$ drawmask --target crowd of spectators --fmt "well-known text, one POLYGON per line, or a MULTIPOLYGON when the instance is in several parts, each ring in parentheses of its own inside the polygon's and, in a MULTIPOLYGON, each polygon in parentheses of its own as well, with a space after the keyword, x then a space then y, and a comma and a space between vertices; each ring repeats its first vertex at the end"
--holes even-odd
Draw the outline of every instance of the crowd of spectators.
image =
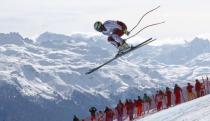
POLYGON ((123 103, 120 99, 116 107, 105 107, 104 111, 100 110, 101 111, 97 111, 96 107, 91 107, 89 110, 90 114, 90 118, 83 119, 79 119, 76 115, 74 116, 73 121, 112 121, 115 119, 118 121, 122 121, 126 119, 128 119, 131 121, 135 119, 133 118, 138 118, 147 114, 169 108, 172 106, 175 106, 184 102, 194 100, 192 99, 198 98, 205 95, 210 93, 210 82, 206 76, 206 79, 203 79, 199 81, 198 79, 195 80, 195 84, 189 83, 187 83, 187 85, 183 87, 181 87, 177 84, 176 83, 173 89, 167 87, 163 90, 157 90, 155 94, 151 95, 147 95, 145 92, 143 96, 138 96, 137 99, 131 100, 133 99, 126 99, 123 103))

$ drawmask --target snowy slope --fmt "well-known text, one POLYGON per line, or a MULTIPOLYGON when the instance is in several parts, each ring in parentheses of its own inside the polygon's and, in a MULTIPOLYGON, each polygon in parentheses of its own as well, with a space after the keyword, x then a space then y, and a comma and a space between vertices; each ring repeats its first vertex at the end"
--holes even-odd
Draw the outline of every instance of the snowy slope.
POLYGON ((153 114, 141 119, 137 119, 137 121, 210 121, 210 95, 207 96, 203 97, 202 97, 186 103, 178 105, 178 106, 173 107, 169 109, 164 110, 157 113, 153 114))
MULTIPOLYGON (((77 114, 82 117, 86 117, 88 114, 87 110, 91 106, 95 106, 102 109, 107 105, 113 106, 119 99, 131 98, 135 98, 145 92, 151 93, 153 91, 157 88, 165 88, 165 86, 174 86, 174 83, 185 84, 195 78, 208 74, 210 70, 210 60, 205 58, 210 58, 210 45, 208 40, 199 39, 197 38, 190 43, 186 43, 185 45, 167 45, 155 47, 156 46, 147 46, 132 53, 113 62, 94 73, 88 76, 84 74, 87 70, 100 64, 113 57, 116 51, 114 47, 106 42, 106 38, 102 36, 96 36, 84 34, 74 34, 69 36, 47 32, 42 34, 35 40, 31 40, 23 37, 17 33, 0 34, 0 89, 10 89, 12 90, 2 94, 6 99, 11 96, 20 97, 20 96, 24 97, 20 99, 13 98, 15 99, 11 101, 17 101, 21 102, 22 100, 29 101, 28 105, 39 104, 34 106, 40 106, 40 111, 43 107, 48 109, 49 102, 55 114, 59 111, 62 112, 60 117, 71 118, 72 114, 77 114), (185 51, 188 52, 186 57, 185 51), (86 100, 81 100, 82 97, 86 100), (12 94, 16 91, 15 95, 12 94)), ((2 113, 7 109, 3 108, 2 113)), ((19 108, 24 110, 24 106, 19 108)), ((27 112, 26 110, 23 114, 27 112)))

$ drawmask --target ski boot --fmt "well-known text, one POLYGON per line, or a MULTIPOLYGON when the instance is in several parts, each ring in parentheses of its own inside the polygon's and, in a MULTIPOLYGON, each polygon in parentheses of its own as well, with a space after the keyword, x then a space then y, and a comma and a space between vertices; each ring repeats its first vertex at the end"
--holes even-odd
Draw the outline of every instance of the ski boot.
POLYGON ((131 49, 131 46, 129 45, 125 42, 120 46, 117 48, 119 49, 117 55, 115 56, 117 56, 124 53, 125 52, 131 49))

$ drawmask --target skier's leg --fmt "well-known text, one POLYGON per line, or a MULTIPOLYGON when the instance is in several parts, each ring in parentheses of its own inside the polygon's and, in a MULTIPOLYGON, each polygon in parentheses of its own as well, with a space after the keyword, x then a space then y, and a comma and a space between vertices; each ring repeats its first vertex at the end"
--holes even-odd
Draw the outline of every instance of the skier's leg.
POLYGON ((120 35, 114 34, 111 36, 114 41, 120 44, 120 46, 121 46, 125 49, 131 48, 130 47, 126 42, 126 41, 119 36, 120 35))
POLYGON ((113 40, 117 42, 121 45, 123 45, 125 41, 118 35, 116 34, 112 34, 111 36, 113 40))
POLYGON ((128 50, 129 48, 130 50, 130 46, 121 38, 117 35, 111 35, 113 36, 109 36, 108 39, 109 42, 119 49, 118 55, 119 54, 122 52, 124 52, 128 50))
POLYGON ((108 38, 108 42, 109 42, 114 45, 114 46, 118 48, 121 44, 115 41, 112 36, 109 36, 108 38))

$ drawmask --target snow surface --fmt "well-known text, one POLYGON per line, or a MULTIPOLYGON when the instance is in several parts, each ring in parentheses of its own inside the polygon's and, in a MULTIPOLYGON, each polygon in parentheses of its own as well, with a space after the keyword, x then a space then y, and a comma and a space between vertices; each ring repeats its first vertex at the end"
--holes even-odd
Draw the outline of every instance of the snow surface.
POLYGON ((145 116, 147 117, 140 119, 135 120, 138 121, 210 121, 210 95, 207 95, 207 96, 199 98, 189 102, 178 105, 174 107, 169 108, 159 112, 155 113, 151 115, 145 116))

